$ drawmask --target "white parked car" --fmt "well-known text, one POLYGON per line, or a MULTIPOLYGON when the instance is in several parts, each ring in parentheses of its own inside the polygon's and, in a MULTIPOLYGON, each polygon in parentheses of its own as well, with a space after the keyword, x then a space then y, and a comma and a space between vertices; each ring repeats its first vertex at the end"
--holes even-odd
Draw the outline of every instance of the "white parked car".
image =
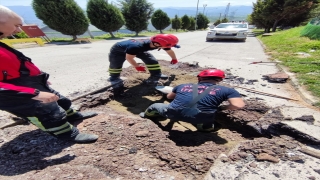
POLYGON ((217 39, 233 39, 245 41, 247 37, 248 31, 248 24, 246 23, 222 23, 211 29, 209 30, 207 34, 206 40, 209 41, 217 39))

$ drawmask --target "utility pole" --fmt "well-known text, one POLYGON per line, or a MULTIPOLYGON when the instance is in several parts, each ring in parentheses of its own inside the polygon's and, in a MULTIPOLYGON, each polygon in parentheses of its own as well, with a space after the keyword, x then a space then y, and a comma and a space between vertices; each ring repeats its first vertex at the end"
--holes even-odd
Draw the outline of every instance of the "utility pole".
POLYGON ((203 11, 203 15, 205 10, 205 9, 207 5, 208 4, 203 4, 203 8, 204 6, 203 11))
POLYGON ((199 0, 198 0, 197 5, 196 15, 195 20, 195 31, 196 29, 197 24, 197 20, 198 10, 199 0))

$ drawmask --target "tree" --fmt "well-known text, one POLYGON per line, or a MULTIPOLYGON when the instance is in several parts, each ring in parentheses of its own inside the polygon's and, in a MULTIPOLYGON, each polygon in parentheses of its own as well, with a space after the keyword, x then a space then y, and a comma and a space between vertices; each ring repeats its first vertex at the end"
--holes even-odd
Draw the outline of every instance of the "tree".
POLYGON ((48 27, 62 33, 62 34, 69 35, 73 36, 73 40, 77 39, 77 35, 83 35, 87 30, 89 25, 89 21, 84 12, 77 4, 74 0, 32 0, 32 6, 35 12, 37 17, 43 21, 48 27))
POLYGON ((153 5, 145 0, 119 0, 121 8, 121 11, 125 19, 125 25, 127 29, 135 32, 137 37, 141 31, 142 31, 147 29, 151 16, 154 11, 153 5))
POLYGON ((269 33, 272 26, 272 22, 274 22, 270 19, 268 14, 270 14, 269 9, 267 5, 265 0, 257 0, 257 2, 255 3, 253 3, 253 12, 251 15, 252 20, 253 24, 254 24, 259 28, 264 28, 264 32, 269 33))
POLYGON ((226 23, 230 21, 226 18, 223 18, 221 21, 221 23, 226 23))
POLYGON ((274 19, 273 28, 272 26, 272 31, 275 32, 278 24, 281 20, 290 19, 294 18, 300 15, 305 12, 310 10, 314 2, 313 0, 268 0, 271 2, 268 2, 273 4, 269 6, 269 7, 273 9, 272 13, 270 14, 270 18, 274 19))
POLYGON ((189 28, 191 25, 190 18, 186 15, 185 15, 181 18, 182 22, 182 27, 181 28, 185 30, 189 28))
POLYGON ((221 22, 221 20, 219 19, 215 21, 214 24, 216 26, 220 24, 221 22))
POLYGON ((199 13, 197 17, 197 25, 198 29, 205 29, 207 28, 209 23, 210 23, 210 21, 206 16, 201 13, 199 13))
POLYGON ((182 26, 182 20, 180 18, 179 19, 177 15, 174 16, 176 17, 172 19, 172 27, 174 30, 175 28, 177 32, 179 28, 180 30, 182 26))
POLYGON ((88 4, 87 5, 87 13, 88 17, 90 20, 91 24, 95 26, 99 29, 103 31, 107 32, 114 38, 113 32, 119 30, 124 24, 125 23, 124 18, 120 10, 115 6, 111 4, 110 4, 104 0, 89 0, 88 4))
POLYGON ((153 14, 151 18, 151 22, 154 27, 158 30, 160 30, 161 35, 162 34, 162 30, 163 30, 168 27, 171 23, 171 21, 167 14, 161 10, 159 9, 157 10, 153 13, 153 14))
POLYGON ((252 17, 250 13, 249 16, 248 14, 246 20, 249 24, 253 24, 252 17))
POLYGON ((189 17, 190 21, 190 25, 189 30, 196 30, 195 25, 195 18, 191 16, 189 17))
POLYGON ((316 7, 315 4, 317 0, 257 0, 257 2, 253 4, 253 12, 251 15, 253 23, 260 27, 265 28, 265 32, 270 32, 271 27, 273 32, 276 31, 276 27, 280 25, 291 25, 295 26, 310 18, 309 13, 316 7))

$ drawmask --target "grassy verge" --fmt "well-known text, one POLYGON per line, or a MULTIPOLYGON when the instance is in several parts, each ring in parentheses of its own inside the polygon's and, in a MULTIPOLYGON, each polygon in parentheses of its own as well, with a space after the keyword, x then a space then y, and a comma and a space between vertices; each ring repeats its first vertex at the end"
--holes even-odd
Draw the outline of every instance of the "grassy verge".
MULTIPOLYGON (((93 41, 105 39, 117 39, 139 37, 149 37, 160 33, 160 31, 146 31, 139 33, 136 37, 135 34, 118 33, 114 33, 115 38, 111 37, 112 36, 108 33, 99 36, 95 36, 93 40, 93 41)), ((50 39, 54 42, 71 42, 72 40, 71 36, 70 38, 52 38, 50 39)), ((162 33, 173 34, 180 33, 186 31, 180 30, 177 31, 173 30, 166 30, 162 33)), ((85 38, 90 38, 90 36, 86 36, 85 38)))
MULTIPOLYGON (((259 35, 258 38, 266 45, 267 51, 273 59, 279 60, 284 66, 288 67, 290 71, 296 74, 300 84, 305 86, 314 96, 320 98, 320 41, 316 40, 311 40, 305 37, 300 37, 300 33, 304 27, 298 27, 287 30, 281 31, 275 33, 271 36, 265 36, 259 35)), ((320 107, 320 101, 315 105, 320 107)), ((258 34, 261 31, 257 30, 258 34)))

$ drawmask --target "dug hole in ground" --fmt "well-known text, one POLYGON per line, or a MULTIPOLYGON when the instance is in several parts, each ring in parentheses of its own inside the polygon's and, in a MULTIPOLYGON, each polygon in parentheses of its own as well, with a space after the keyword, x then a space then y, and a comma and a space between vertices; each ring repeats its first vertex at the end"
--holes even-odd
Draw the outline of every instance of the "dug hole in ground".
MULTIPOLYGON (((209 133, 199 132, 190 124, 182 122, 172 122, 164 119, 152 120, 140 118, 138 114, 144 111, 150 104, 158 102, 168 102, 163 93, 156 90, 154 85, 147 85, 142 82, 150 76, 145 73, 136 73, 135 69, 131 67, 123 69, 122 76, 126 78, 122 86, 117 84, 101 92, 93 93, 84 97, 73 97, 75 108, 84 111, 97 111, 99 115, 89 119, 75 123, 81 132, 92 133, 100 136, 97 142, 90 144, 75 144, 58 140, 27 123, 18 126, 10 127, 0 131, 0 179, 144 179, 174 179, 178 180, 209 179, 320 179, 319 156, 316 151, 307 149, 307 146, 319 149, 319 140, 307 134, 298 132, 282 123, 286 118, 277 107, 270 107, 265 104, 264 100, 251 95, 245 95, 246 107, 239 111, 230 111, 226 110, 219 113, 217 120, 221 128, 214 132, 209 133)), ((194 64, 180 63, 178 67, 170 66, 169 61, 159 61, 165 74, 171 77, 167 80, 161 81, 160 85, 173 86, 184 83, 197 82, 196 75, 205 68, 194 64)), ((227 72, 227 78, 221 85, 230 86, 240 80, 245 83, 243 79, 232 76, 232 72, 227 72)), ((12 121, 6 114, 1 116, 4 123, 12 121)), ((312 117, 303 116, 301 121, 313 122, 312 117)))

